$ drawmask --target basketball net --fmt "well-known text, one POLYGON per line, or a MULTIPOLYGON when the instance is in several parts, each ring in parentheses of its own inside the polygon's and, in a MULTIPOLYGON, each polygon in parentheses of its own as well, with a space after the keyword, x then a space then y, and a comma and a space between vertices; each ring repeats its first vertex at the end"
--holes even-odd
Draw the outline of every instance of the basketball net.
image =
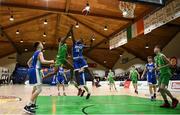
POLYGON ((121 10, 123 17, 132 18, 134 18, 134 13, 136 5, 133 3, 127 2, 119 1, 119 9, 121 10))

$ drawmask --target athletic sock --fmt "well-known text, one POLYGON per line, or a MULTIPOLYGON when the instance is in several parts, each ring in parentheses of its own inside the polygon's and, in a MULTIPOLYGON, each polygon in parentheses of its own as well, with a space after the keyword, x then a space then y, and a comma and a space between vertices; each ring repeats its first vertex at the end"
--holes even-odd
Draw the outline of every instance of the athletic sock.
POLYGON ((33 103, 31 100, 27 105, 27 106, 31 106, 33 103))

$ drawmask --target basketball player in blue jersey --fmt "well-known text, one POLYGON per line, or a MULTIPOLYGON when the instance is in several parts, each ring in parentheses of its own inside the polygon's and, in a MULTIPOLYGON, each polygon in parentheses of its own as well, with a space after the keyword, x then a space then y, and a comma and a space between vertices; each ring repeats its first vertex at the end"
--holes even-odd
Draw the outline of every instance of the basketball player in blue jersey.
POLYGON ((59 67, 58 72, 56 78, 57 83, 58 95, 59 97, 60 95, 60 86, 62 86, 63 90, 63 95, 66 96, 65 89, 65 84, 64 86, 65 81, 67 81, 66 75, 63 67, 63 64, 59 67))
POLYGON ((24 107, 24 111, 28 113, 32 113, 36 112, 34 110, 36 107, 35 102, 39 94, 41 93, 42 89, 41 85, 42 83, 42 79, 41 64, 54 64, 54 60, 45 60, 42 52, 43 48, 43 46, 41 42, 36 42, 34 45, 34 47, 36 50, 33 55, 29 60, 27 64, 28 64, 29 68, 29 83, 33 85, 33 89, 31 97, 29 103, 24 107))
POLYGON ((156 67, 153 61, 153 58, 150 56, 148 56, 147 59, 148 63, 146 65, 141 78, 143 78, 146 73, 147 77, 147 81, 149 86, 149 90, 151 97, 151 101, 155 100, 156 98, 156 83, 157 85, 156 76, 156 68, 155 70, 156 67))
MULTIPOLYGON (((83 48, 86 46, 83 44, 83 40, 81 39, 77 41, 76 42, 74 38, 72 35, 73 46, 72 50, 73 62, 74 70, 76 79, 76 83, 78 83, 74 85, 78 88, 79 93, 78 91, 78 95, 79 95, 83 96, 85 92, 85 91, 86 90, 88 92, 86 99, 88 99, 90 97, 90 93, 86 85, 83 86, 83 87, 85 90, 84 90, 82 92, 82 88, 81 86, 80 88, 80 83, 81 79, 83 79, 82 75, 80 77, 80 73, 82 74, 84 71, 84 73, 88 73, 92 79, 93 77, 88 68, 87 62, 86 61, 83 55, 83 48)), ((73 36, 73 31, 72 34, 73 36)))

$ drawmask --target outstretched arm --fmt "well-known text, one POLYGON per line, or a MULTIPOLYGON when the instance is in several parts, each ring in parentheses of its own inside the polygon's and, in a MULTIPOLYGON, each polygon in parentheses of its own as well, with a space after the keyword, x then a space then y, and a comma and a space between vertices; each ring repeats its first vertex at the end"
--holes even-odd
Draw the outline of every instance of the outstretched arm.
POLYGON ((146 67, 145 68, 142 74, 141 79, 145 77, 144 76, 147 70, 146 67))
POLYGON ((136 70, 138 77, 138 79, 140 79, 140 75, 138 71, 136 70))
POLYGON ((65 73, 64 72, 64 77, 67 82, 67 78, 65 73))
POLYGON ((46 60, 45 61, 42 51, 39 55, 40 62, 43 64, 53 64, 54 62, 54 60, 46 60))
POLYGON ((60 43, 59 41, 60 46, 62 44, 64 44, 64 43, 68 37, 69 37, 72 32, 73 26, 72 26, 66 36, 66 37, 61 38, 60 43))
POLYGON ((72 28, 71 32, 72 36, 72 41, 74 45, 76 41, 75 40, 73 30, 72 28))

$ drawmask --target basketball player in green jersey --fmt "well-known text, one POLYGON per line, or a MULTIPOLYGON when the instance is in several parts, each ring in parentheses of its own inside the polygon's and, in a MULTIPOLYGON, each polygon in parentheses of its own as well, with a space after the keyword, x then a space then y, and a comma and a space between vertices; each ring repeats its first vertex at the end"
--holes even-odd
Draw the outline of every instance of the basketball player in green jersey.
POLYGON ((130 71, 129 78, 131 79, 133 86, 135 90, 135 93, 138 94, 138 93, 137 89, 138 91, 137 83, 139 78, 140 80, 140 76, 138 72, 135 67, 136 66, 132 66, 132 67, 130 71))
POLYGON ((159 82, 159 90, 163 98, 165 103, 159 107, 168 108, 170 108, 170 105, 167 99, 167 95, 168 96, 171 98, 172 102, 172 108, 176 108, 177 104, 178 106, 179 101, 174 97, 173 96, 167 88, 168 86, 169 81, 172 75, 171 73, 170 66, 171 65, 170 61, 165 55, 161 53, 161 49, 160 46, 155 46, 154 51, 155 55, 156 54, 155 58, 155 62, 157 66, 157 71, 158 69, 160 73, 159 82))
POLYGON ((68 54, 68 48, 66 42, 65 42, 67 38, 68 38, 71 33, 71 29, 73 28, 71 28, 66 37, 59 39, 59 43, 58 50, 56 57, 55 66, 53 72, 49 73, 44 77, 42 78, 44 79, 52 76, 57 74, 58 70, 61 65, 65 65, 66 63, 67 58, 68 54))
POLYGON ((107 78, 109 82, 109 83, 110 88, 109 86, 110 90, 111 92, 111 89, 114 85, 115 90, 117 90, 115 84, 114 78, 114 74, 110 68, 108 75, 108 78, 107 78))

